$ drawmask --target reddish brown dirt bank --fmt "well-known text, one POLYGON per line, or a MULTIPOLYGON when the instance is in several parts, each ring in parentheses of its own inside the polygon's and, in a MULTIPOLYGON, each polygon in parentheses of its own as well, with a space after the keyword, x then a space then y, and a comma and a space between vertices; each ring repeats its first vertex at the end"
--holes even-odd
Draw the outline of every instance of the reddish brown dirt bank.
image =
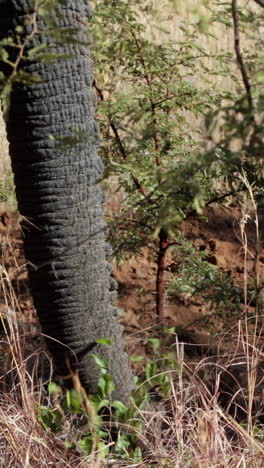
MULTIPOLYGON (((257 269, 261 280, 264 276, 264 254, 263 243, 260 237, 260 249, 257 253, 256 228, 253 212, 246 220, 246 239, 248 251, 246 257, 242 243, 241 222, 243 215, 237 208, 219 208, 208 211, 203 219, 187 223, 183 223, 182 228, 187 238, 192 241, 197 250, 205 250, 209 253, 208 262, 218 266, 220 271, 228 274, 236 285, 241 289, 241 300, 243 304, 243 290, 246 273, 248 284, 252 283, 257 269)), ((115 268, 115 274, 120 286, 119 297, 119 305, 122 309, 121 320, 129 331, 135 330, 150 326, 155 320, 155 284, 156 264, 147 260, 147 252, 143 251, 142 256, 128 260, 120 269, 115 268)), ((167 299, 165 305, 165 316, 170 325, 187 327, 195 322, 197 327, 199 319, 210 314, 207 304, 202 301, 198 302, 187 296, 183 296, 176 299, 167 299)), ((173 277, 174 264, 169 261, 166 276, 167 282, 173 277)), ((213 321, 219 331, 225 324, 221 322, 221 318, 217 317, 213 321)), ((263 232, 263 215, 259 214, 259 233, 263 232)), ((201 328, 205 327, 201 320, 201 328)))
MULTIPOLYGON (((256 228, 252 213, 247 219, 246 228, 248 251, 246 258, 242 247, 240 223, 243 215, 237 208, 217 208, 207 212, 203 219, 187 223, 183 223, 182 228, 186 236, 198 250, 206 249, 209 253, 209 261, 218 266, 220 271, 227 272, 232 278, 234 283, 243 287, 244 275, 247 270, 248 282, 254 278, 256 267, 256 256, 258 256, 258 267, 260 278, 264 277, 264 254, 263 243, 260 238, 260 249, 257 253, 256 240, 256 228)), ((23 245, 19 223, 19 214, 10 212, 5 212, 0 215, 0 236, 2 272, 0 302, 0 311, 4 316, 7 311, 7 303, 17 313, 19 322, 35 322, 35 317, 28 288, 25 260, 23 254, 23 245)), ((120 321, 124 324, 126 331, 130 334, 151 326, 155 324, 155 286, 156 264, 148 260, 147 251, 143 250, 141 256, 134 257, 124 263, 121 268, 114 267, 114 273, 119 285, 119 292, 118 305, 121 311, 120 321)), ((181 297, 166 300, 165 307, 165 315, 169 325, 187 327, 195 323, 195 327, 206 331, 205 323, 200 319, 209 314, 207 305, 202 302, 193 301, 191 297, 181 297)), ((166 273, 167 282, 172 276, 173 264, 169 262, 169 266, 166 273)), ((218 316, 214 320, 215 325, 219 331, 224 325, 218 316)), ((259 214, 259 231, 263 233, 263 215, 259 214)))

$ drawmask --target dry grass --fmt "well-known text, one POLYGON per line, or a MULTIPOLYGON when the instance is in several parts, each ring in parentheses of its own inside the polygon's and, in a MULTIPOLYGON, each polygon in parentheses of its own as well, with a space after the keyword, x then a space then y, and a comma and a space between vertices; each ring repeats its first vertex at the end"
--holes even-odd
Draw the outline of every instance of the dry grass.
MULTIPOLYGON (((264 373, 263 330, 260 325, 263 316, 245 317, 231 330, 224 335, 218 349, 196 362, 186 361, 183 344, 179 343, 175 334, 175 350, 177 369, 168 373, 171 381, 172 393, 168 400, 162 398, 160 402, 155 404, 155 409, 140 411, 140 417, 144 424, 142 430, 137 430, 138 443, 142 450, 144 460, 137 462, 129 453, 121 458, 116 455, 101 460, 96 446, 91 456, 84 458, 79 449, 66 450, 64 440, 77 443, 79 438, 87 431, 87 424, 80 428, 74 415, 64 417, 65 422, 61 431, 56 435, 39 424, 37 408, 43 405, 54 407, 47 392, 47 384, 51 381, 52 367, 39 333, 33 335, 17 324, 14 310, 18 305, 10 280, 2 265, 1 288, 6 299, 5 312, 2 316, 3 333, 1 343, 1 367, 0 384, 1 388, 0 411, 0 466, 16 468, 33 467, 116 468, 147 468, 159 466, 165 468, 230 468, 241 467, 262 468, 264 463, 264 396, 263 389, 264 373)), ((123 427, 124 434, 135 430, 128 422, 123 427)), ((91 421, 88 398, 86 408, 87 418, 91 421)), ((109 447, 117 443, 109 437, 109 447)), ((75 387, 78 391, 79 382, 75 376, 75 387)))
POLYGON ((16 468, 53 466, 58 468, 81 466, 81 461, 76 453, 67 451, 63 442, 51 432, 44 429, 40 424, 37 417, 37 410, 46 395, 45 389, 52 373, 52 369, 50 361, 43 345, 35 335, 28 331, 26 326, 17 323, 16 316, 16 310, 19 305, 12 287, 10 278, 2 264, 0 268, 0 284, 1 296, 6 301, 1 313, 0 366, 0 389, 1 393, 0 404, 0 466, 16 468))
MULTIPOLYGON (((69 468, 81 466, 81 459, 66 449, 62 441, 50 432, 44 430, 28 408, 24 408, 16 402, 12 396, 5 395, 1 397, 0 412, 0 423, 1 427, 0 442, 0 462, 1 466, 16 468, 29 467, 42 467, 51 466, 61 468, 67 467, 69 468)), ((33 399, 31 403, 35 403, 33 399)))
MULTIPOLYGON (((153 412, 141 411, 141 417, 144 422, 143 432, 138 433, 139 443, 143 450, 144 461, 137 463, 130 458, 120 460, 117 456, 111 457, 107 462, 101 461, 97 452, 86 461, 76 452, 65 449, 64 441, 72 438, 74 427, 69 427, 62 433, 55 435, 43 429, 37 420, 36 408, 41 398, 41 388, 37 382, 33 382, 32 377, 21 370, 25 364, 17 359, 15 365, 19 372, 18 383, 6 393, 1 394, 0 411, 0 454, 1 466, 12 467, 78 467, 95 468, 95 466, 130 467, 140 467, 159 466, 168 468, 179 467, 229 467, 250 466, 256 468, 262 467, 264 462, 263 431, 256 431, 257 427, 249 419, 247 427, 236 422, 218 403, 220 374, 229 366, 224 367, 213 361, 214 370, 221 368, 221 372, 215 372, 215 390, 211 394, 199 376, 202 367, 212 367, 212 361, 202 362, 194 372, 183 360, 181 364, 182 372, 172 379, 173 392, 170 401, 164 402, 153 412), (156 428, 162 424, 162 433, 156 428)), ((244 397, 244 401, 249 409, 249 397, 244 397)), ((241 405, 243 398, 237 399, 236 404, 241 405)), ((245 389, 241 387, 237 392, 244 394, 245 389)), ((247 356, 244 356, 243 365, 247 363, 247 356)), ((129 421, 124 431, 129 431, 129 421)), ((249 381, 253 381, 251 372, 249 381)), ((251 394, 255 388, 251 386, 251 394)))
POLYGON ((8 152, 8 144, 6 136, 5 127, 3 119, 2 112, 0 112, 0 172, 1 180, 3 176, 10 168, 10 164, 8 152))

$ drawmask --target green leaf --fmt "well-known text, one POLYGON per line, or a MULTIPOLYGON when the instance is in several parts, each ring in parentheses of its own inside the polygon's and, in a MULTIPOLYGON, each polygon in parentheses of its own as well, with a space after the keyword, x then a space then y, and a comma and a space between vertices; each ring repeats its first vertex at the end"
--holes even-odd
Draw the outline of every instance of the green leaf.
POLYGON ((75 444, 66 440, 65 439, 64 444, 65 448, 68 449, 73 449, 75 448, 75 444))
POLYGON ((0 59, 4 62, 9 63, 9 55, 5 48, 1 47, 0 48, 0 59))
POLYGON ((260 84, 264 83, 264 70, 259 70, 255 75, 255 77, 256 83, 260 84))
POLYGON ((57 433, 61 431, 62 416, 61 412, 56 408, 52 408, 44 407, 43 406, 38 409, 38 419, 39 421, 45 429, 50 429, 53 433, 57 433))
POLYGON ((141 448, 137 446, 134 451, 133 458, 137 463, 143 462, 143 456, 141 448))
POLYGON ((144 360, 144 356, 138 355, 133 355, 135 356, 131 356, 129 357, 130 361, 136 363, 141 361, 144 360))
POLYGON ((100 339, 96 340, 96 343, 100 344, 104 344, 104 345, 108 346, 112 345, 112 340, 107 338, 98 338, 100 339))
POLYGON ((117 417, 120 417, 125 415, 127 411, 127 407, 120 401, 114 400, 116 401, 111 402, 111 407, 115 408, 117 410, 116 413, 117 417))
POLYGON ((208 17, 204 15, 200 14, 200 18, 197 24, 198 27, 200 32, 203 34, 207 34, 209 30, 209 27, 210 21, 208 17))
POLYGON ((115 390, 115 385, 110 375, 106 374, 107 375, 104 375, 106 383, 105 388, 106 390, 106 394, 109 395, 115 390))
POLYGON ((94 440, 93 435, 92 433, 88 433, 80 440, 78 442, 79 447, 85 452, 85 453, 90 454, 93 448, 94 444, 94 440))
POLYGON ((32 74, 27 72, 23 70, 19 70, 15 75, 14 77, 14 81, 24 84, 37 84, 42 82, 42 80, 40 76, 36 74, 32 74))
POLYGON ((102 408, 109 407, 110 403, 111 402, 107 399, 104 399, 100 401, 97 408, 97 411, 100 411, 102 408))
POLYGON ((153 379, 157 374, 158 371, 157 364, 156 362, 149 361, 146 366, 146 378, 149 380, 153 379))
POLYGON ((48 385, 48 389, 50 393, 56 393, 61 392, 61 387, 56 384, 57 383, 52 382, 48 385))
POLYGON ((171 335, 176 335, 176 327, 171 327, 167 328, 169 327, 164 327, 163 330, 164 333, 173 334, 171 335))
POLYGON ((92 354, 92 356, 94 360, 101 370, 101 371, 105 373, 108 368, 108 364, 106 360, 100 356, 96 354, 92 354))
POLYGON ((22 34, 24 32, 24 28, 20 25, 17 25, 15 29, 16 32, 20 34, 22 34))
POLYGON ((154 351, 158 350, 160 347, 160 339, 156 338, 150 338, 146 340, 146 344, 147 343, 151 346, 154 351))
POLYGON ((120 432, 119 431, 117 440, 115 444, 115 449, 117 452, 118 453, 122 453, 124 452, 127 456, 127 450, 125 449, 129 448, 130 444, 130 440, 128 439, 127 435, 120 432))
POLYGON ((99 377, 97 387, 101 398, 105 399, 115 390, 115 386, 111 377, 111 376, 105 373, 104 373, 99 377))
POLYGON ((45 44, 41 44, 37 46, 30 49, 29 48, 28 54, 28 58, 33 59, 34 57, 35 59, 37 55, 41 50, 41 52, 46 49, 47 49, 47 45, 45 44))
POLYGON ((76 414, 82 413, 84 412, 83 405, 84 398, 82 394, 78 393, 75 389, 72 389, 66 392, 66 410, 70 410, 72 412, 76 414))

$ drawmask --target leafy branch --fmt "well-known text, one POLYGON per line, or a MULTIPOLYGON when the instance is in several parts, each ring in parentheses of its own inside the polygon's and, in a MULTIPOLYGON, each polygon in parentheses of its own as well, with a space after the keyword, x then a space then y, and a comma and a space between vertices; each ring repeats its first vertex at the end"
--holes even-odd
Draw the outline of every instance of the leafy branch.
MULTIPOLYGON (((101 149, 102 155, 107 164, 107 174, 118 176, 118 189, 123 196, 120 212, 121 216, 128 209, 131 218, 110 234, 115 253, 119 249, 125 254, 138 253, 142 247, 152 245, 152 253, 156 258, 157 269, 156 284, 156 311, 157 319, 162 322, 165 318, 165 292, 166 288, 165 275, 168 249, 174 245, 179 223, 194 211, 199 213, 212 200, 222 201, 230 190, 217 192, 214 188, 211 180, 225 178, 230 167, 218 159, 215 151, 209 157, 202 155, 200 138, 201 132, 192 124, 192 119, 198 120, 210 109, 216 109, 221 101, 227 98, 224 92, 216 90, 209 95, 204 84, 204 71, 203 58, 208 58, 208 51, 204 50, 199 43, 199 35, 196 28, 185 28, 185 38, 177 43, 164 41, 160 43, 146 38, 145 27, 139 20, 134 6, 120 0, 115 3, 115 7, 105 0, 96 3, 93 30, 95 41, 94 56, 97 62, 95 86, 99 100, 98 116, 105 145, 101 149), (145 194, 153 192, 153 187, 157 187, 152 198, 145 194), (101 38, 105 38, 102 49, 101 38), (149 227, 153 233, 151 237, 149 227), (202 84, 198 86, 199 79, 202 84)), ((218 64, 223 63, 223 53, 218 64)), ((119 215, 115 215, 115 221, 119 220, 119 215)), ((218 57, 214 54, 216 62, 218 57)))

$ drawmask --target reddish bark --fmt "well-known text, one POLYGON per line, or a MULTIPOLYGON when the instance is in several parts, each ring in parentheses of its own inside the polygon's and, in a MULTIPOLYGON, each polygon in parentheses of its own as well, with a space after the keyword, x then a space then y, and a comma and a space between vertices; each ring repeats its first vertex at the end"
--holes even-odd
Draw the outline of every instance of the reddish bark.
POLYGON ((156 289, 156 313, 157 319, 160 323, 164 322, 165 317, 164 310, 165 288, 164 274, 166 266, 166 255, 167 249, 169 245, 167 233, 161 228, 159 235, 159 248, 157 262, 157 266, 156 289))

